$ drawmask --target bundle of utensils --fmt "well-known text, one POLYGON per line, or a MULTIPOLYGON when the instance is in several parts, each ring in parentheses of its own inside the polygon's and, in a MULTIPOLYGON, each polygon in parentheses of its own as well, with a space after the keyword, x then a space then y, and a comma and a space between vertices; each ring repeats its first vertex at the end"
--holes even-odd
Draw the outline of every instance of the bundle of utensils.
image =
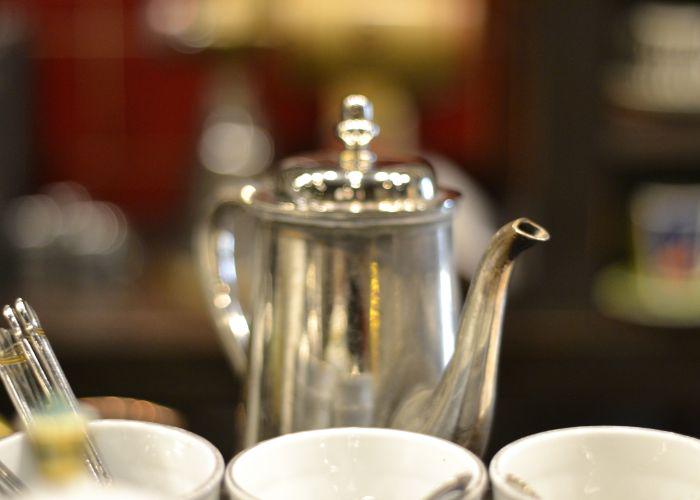
MULTIPOLYGON (((0 328, 0 378, 25 429, 30 429, 37 416, 49 413, 58 406, 63 410, 80 414, 79 404, 34 310, 26 301, 18 297, 13 306, 7 305, 3 307, 2 313, 9 328, 0 328)), ((106 484, 111 483, 111 478, 91 437, 86 435, 85 463, 88 471, 99 483, 106 484)), ((18 494, 25 490, 24 484, 0 461, 0 492, 9 495, 18 494)))

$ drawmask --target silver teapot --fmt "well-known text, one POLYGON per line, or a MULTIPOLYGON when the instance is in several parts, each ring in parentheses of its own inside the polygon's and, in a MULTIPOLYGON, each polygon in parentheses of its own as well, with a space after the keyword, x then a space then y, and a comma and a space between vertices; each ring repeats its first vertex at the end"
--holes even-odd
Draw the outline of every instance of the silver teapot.
POLYGON ((337 133, 345 148, 342 152, 293 157, 282 162, 274 178, 237 187, 233 192, 218 194, 195 236, 198 262, 212 314, 226 352, 238 372, 247 376, 245 445, 286 433, 324 427, 351 426, 397 427, 449 439, 482 454, 489 434, 493 411, 503 309, 513 260, 520 252, 550 237, 545 229, 524 217, 504 225, 493 237, 477 271, 459 320, 457 281, 453 266, 451 234, 452 210, 459 194, 438 188, 432 167, 420 158, 378 158, 369 147, 378 132, 371 103, 363 95, 345 97, 337 133), (243 210, 257 219, 250 270, 253 278, 251 317, 246 318, 237 296, 236 238, 244 238, 230 225, 231 214, 243 210))

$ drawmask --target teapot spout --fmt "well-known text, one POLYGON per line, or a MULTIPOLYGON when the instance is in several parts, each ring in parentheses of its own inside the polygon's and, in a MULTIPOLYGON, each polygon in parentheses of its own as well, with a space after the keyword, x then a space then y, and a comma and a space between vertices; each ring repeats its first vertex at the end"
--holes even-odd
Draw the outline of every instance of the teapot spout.
POLYGON ((460 444, 481 455, 486 446, 492 422, 503 314, 513 261, 522 252, 533 245, 549 240, 549 234, 544 228, 526 218, 520 218, 505 225, 494 235, 482 259, 469 292, 461 316, 455 351, 436 389, 418 392, 401 406, 391 426, 438 436, 460 444))

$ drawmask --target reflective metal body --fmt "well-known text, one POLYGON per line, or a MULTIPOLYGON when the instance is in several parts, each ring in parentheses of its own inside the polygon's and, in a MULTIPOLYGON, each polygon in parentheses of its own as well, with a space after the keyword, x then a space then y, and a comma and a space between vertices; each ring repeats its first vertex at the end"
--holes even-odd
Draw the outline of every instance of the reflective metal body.
POLYGON ((361 96, 351 96, 346 98, 338 134, 347 148, 338 156, 297 157, 284 161, 273 185, 249 185, 218 196, 196 234, 200 270, 222 341, 237 371, 248 376, 246 444, 293 431, 336 426, 373 426, 396 427, 438 435, 482 452, 491 421, 503 305, 512 259, 522 250, 549 237, 544 229, 522 218, 504 227, 496 234, 477 274, 461 323, 452 255, 451 215, 455 194, 438 189, 430 166, 419 160, 377 159, 368 146, 379 129, 371 121, 371 105, 361 96), (229 222, 231 211, 245 210, 258 219, 252 267, 254 283, 251 317, 246 319, 237 298, 234 231, 229 222))
POLYGON ((275 222, 264 222, 259 232, 260 261, 252 328, 254 332, 250 352, 247 442, 251 443, 285 433, 308 429, 342 426, 386 425, 401 401, 419 386, 435 386, 452 353, 455 333, 455 297, 451 258, 450 226, 446 223, 405 227, 355 228, 301 228, 275 222), (432 257, 418 266, 427 254, 432 257))

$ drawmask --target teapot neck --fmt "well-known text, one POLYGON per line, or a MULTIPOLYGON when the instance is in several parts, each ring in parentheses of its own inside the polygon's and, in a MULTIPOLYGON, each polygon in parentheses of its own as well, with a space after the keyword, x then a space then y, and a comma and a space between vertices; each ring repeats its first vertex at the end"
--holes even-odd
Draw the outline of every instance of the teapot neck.
POLYGON ((377 159, 377 155, 368 149, 354 150, 346 149, 339 154, 339 165, 346 171, 359 171, 365 173, 372 169, 377 159))

